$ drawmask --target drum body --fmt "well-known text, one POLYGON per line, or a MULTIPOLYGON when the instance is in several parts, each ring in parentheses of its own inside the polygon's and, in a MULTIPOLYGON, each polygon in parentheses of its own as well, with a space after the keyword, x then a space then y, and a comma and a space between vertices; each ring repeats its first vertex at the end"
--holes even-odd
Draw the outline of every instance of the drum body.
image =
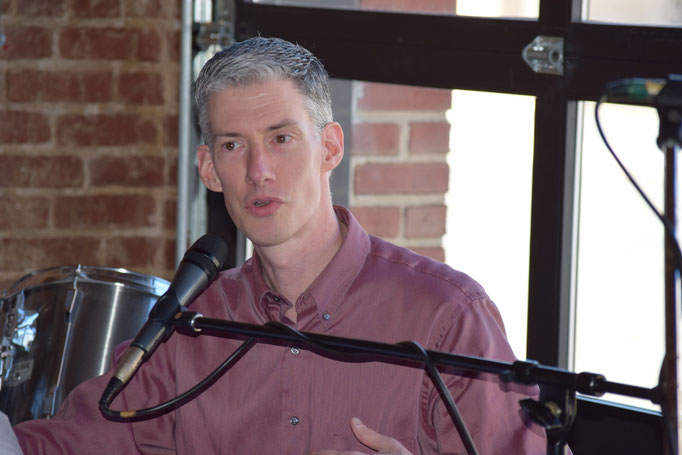
POLYGON ((0 374, 0 410, 7 414, 12 424, 27 420, 52 417, 71 390, 86 379, 103 374, 110 368, 112 349, 119 343, 134 336, 145 321, 152 306, 170 285, 168 281, 120 269, 84 266, 67 266, 40 270, 24 277, 15 283, 0 301, 0 374))

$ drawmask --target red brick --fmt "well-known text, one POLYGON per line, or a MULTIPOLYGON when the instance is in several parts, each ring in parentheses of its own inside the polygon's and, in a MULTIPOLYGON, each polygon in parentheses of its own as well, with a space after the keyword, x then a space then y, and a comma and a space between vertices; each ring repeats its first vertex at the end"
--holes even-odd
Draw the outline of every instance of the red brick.
POLYGON ((102 195, 98 196, 60 196, 55 201, 55 227, 60 228, 80 229, 89 228, 105 228, 109 229, 154 226, 156 219, 155 201, 152 197, 143 195, 102 195))
POLYGON ((353 125, 353 155, 357 156, 370 155, 368 156, 397 155, 399 151, 399 144, 400 126, 394 123, 357 123, 353 125))
POLYGON ((164 158, 157 156, 126 156, 122 157, 110 156, 106 156, 93 159, 90 164, 90 172, 91 184, 94 186, 117 185, 147 187, 161 186, 164 182, 163 174, 164 172, 164 158))
POLYGON ((179 31, 174 30, 166 33, 167 40, 166 41, 168 48, 169 58, 171 62, 179 62, 180 58, 180 48, 181 36, 179 31))
POLYGON ((88 73, 80 75, 80 93, 81 97, 78 101, 91 102, 102 102, 111 101, 112 99, 113 76, 109 73, 88 73))
POLYGON ((179 119, 178 115, 171 115, 165 117, 163 126, 164 130, 163 140, 163 144, 169 146, 177 147, 179 142, 179 119))
POLYGON ((82 162, 79 158, 71 156, 22 156, 6 155, 0 157, 0 187, 23 187, 36 188, 40 187, 53 188, 80 187, 83 183, 83 167, 82 162))
POLYGON ((3 196, 0 200, 0 229, 38 229, 47 227, 50 204, 49 199, 38 197, 3 196))
POLYGON ((165 201, 164 205, 163 224, 163 228, 174 229, 177 225, 177 200, 175 198, 165 201))
POLYGON ((354 216, 368 233, 381 237, 394 237, 398 236, 400 229, 401 216, 399 207, 352 207, 351 210, 354 216))
POLYGON ((451 90, 420 87, 364 82, 358 100, 358 107, 361 109, 372 110, 445 110, 450 108, 451 102, 451 90))
POLYGON ((454 14, 456 10, 456 0, 424 0, 417 2, 413 0, 362 0, 360 8, 364 9, 385 10, 400 11, 404 12, 409 11, 450 14, 454 14))
POLYGON ((19 15, 32 17, 45 16, 55 17, 64 15, 64 0, 19 0, 17 6, 17 11, 19 15))
POLYGON ((154 0, 124 0, 123 3, 124 15, 127 17, 149 17, 147 18, 171 17, 171 11, 169 11, 171 6, 174 2, 170 1, 154 0))
POLYGON ((19 111, 0 111, 0 143, 41 143, 49 141, 51 135, 49 121, 45 115, 38 113, 19 111))
POLYGON ((121 14, 120 3, 116 1, 106 0, 74 0, 73 7, 74 16, 80 18, 105 18, 120 17, 121 14))
POLYGON ((112 77, 110 73, 85 73, 63 72, 48 72, 36 70, 23 70, 8 73, 8 98, 13 101, 52 101, 75 102, 103 102, 112 100, 112 77))
POLYGON ((449 149, 449 143, 450 125, 446 122, 433 122, 431 123, 412 123, 410 126, 410 147, 409 149, 411 154, 446 154, 449 149))
POLYGON ((161 246, 161 240, 157 238, 142 237, 126 238, 115 237, 106 239, 103 246, 103 262, 106 266, 121 267, 131 269, 154 266, 156 262, 155 258, 159 253, 161 246))
POLYGON ((442 205, 438 206, 408 207, 405 213, 405 233, 406 237, 435 237, 445 235, 446 219, 446 207, 442 205))
POLYGON ((107 115, 80 115, 68 114, 59 117, 57 121, 58 142, 60 145, 83 146, 104 145, 102 146, 147 144, 157 143, 157 128, 154 123, 138 116, 125 114, 107 115))
POLYGON ((174 272, 173 272, 176 267, 175 252, 175 240, 166 240, 165 243, 163 259, 163 265, 167 272, 161 274, 159 276, 169 280, 172 278, 174 272))
POLYGON ((164 103, 163 94, 163 80, 160 74, 138 73, 130 73, 120 75, 118 80, 119 94, 123 102, 132 104, 151 105, 160 105, 164 103))
POLYGON ((0 59, 19 58, 28 58, 26 59, 49 57, 52 53, 52 32, 46 28, 29 26, 25 27, 19 26, 7 26, 4 31, 6 36, 6 43, 0 49, 0 59))
POLYGON ((24 268, 40 269, 54 266, 79 264, 99 264, 98 249, 99 241, 95 239, 74 237, 76 238, 36 238, 24 239, 20 238, 0 239, 0 251, 4 251, 0 258, 0 268, 8 268, 17 267, 19 263, 24 268))
POLYGON ((418 254, 428 257, 441 262, 445 262, 445 256, 444 251, 442 247, 424 247, 420 248, 409 248, 418 254))
POLYGON ((26 70, 22 71, 9 71, 7 75, 7 96, 10 101, 31 101, 40 100, 45 90, 45 81, 44 72, 36 70, 26 70))
POLYGON ((126 60, 135 58, 138 36, 138 30, 120 27, 116 28, 112 27, 92 28, 64 27, 59 36, 60 55, 65 58, 80 59, 126 60))
POLYGON ((0 71, 0 105, 6 105, 7 101, 7 91, 6 93, 7 82, 6 84, 7 76, 6 71, 0 71))
POLYGON ((175 185, 177 181, 178 171, 178 154, 176 153, 167 158, 171 162, 168 163, 169 167, 169 173, 168 171, 169 180, 168 184, 175 185))
POLYGON ((148 29, 137 32, 137 42, 134 55, 137 60, 148 62, 156 62, 160 60, 161 54, 161 48, 162 38, 158 31, 151 29, 148 29))
POLYGON ((407 194, 442 193, 446 192, 448 187, 448 165, 443 163, 417 163, 395 164, 381 164, 371 163, 355 167, 355 194, 388 194, 392 193, 407 194))

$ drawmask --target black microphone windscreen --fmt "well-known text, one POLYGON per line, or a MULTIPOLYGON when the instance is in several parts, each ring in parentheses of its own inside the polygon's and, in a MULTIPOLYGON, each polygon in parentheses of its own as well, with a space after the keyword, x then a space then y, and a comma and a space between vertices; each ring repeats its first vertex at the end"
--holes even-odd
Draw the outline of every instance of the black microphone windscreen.
POLYGON ((205 270, 212 279, 223 266, 227 259, 228 253, 228 247, 223 238, 214 234, 205 234, 196 241, 185 253, 183 260, 188 260, 196 263, 205 270))

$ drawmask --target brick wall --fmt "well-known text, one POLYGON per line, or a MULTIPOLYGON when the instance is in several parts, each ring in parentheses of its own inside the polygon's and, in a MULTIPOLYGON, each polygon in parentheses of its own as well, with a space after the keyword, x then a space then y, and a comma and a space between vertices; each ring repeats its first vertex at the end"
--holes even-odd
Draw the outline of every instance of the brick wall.
MULTIPOLYGON (((445 260, 441 237, 445 234, 446 220, 445 194, 448 190, 449 172, 447 161, 450 127, 444 115, 451 105, 451 91, 447 90, 362 82, 355 82, 353 148, 351 155, 351 194, 349 200, 352 211, 360 223, 371 233, 441 261, 445 260)), ((361 0, 361 7, 367 9, 428 12, 443 14, 455 12, 455 0, 426 0, 419 2, 408 0, 361 0)))
POLYGON ((174 269, 175 209, 177 143, 180 1, 146 0, 2 0, 0 22, 8 40, 0 50, 0 288, 6 288, 22 275, 49 266, 77 264, 122 267, 146 274, 168 278, 174 269))
POLYGON ((445 118, 445 111, 450 108, 451 96, 448 90, 369 83, 357 83, 351 164, 351 209, 359 221, 369 232, 439 260, 444 260, 442 237, 445 232, 446 207, 444 201, 448 187, 449 169, 446 161, 450 127, 445 118))

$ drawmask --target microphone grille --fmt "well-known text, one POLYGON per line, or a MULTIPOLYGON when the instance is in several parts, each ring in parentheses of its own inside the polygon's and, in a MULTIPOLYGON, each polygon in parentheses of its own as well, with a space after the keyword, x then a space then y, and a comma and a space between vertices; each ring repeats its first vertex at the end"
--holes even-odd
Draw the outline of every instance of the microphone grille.
POLYGON ((185 254, 184 259, 190 260, 199 264, 209 275, 212 280, 218 272, 223 266, 227 259, 228 253, 228 248, 226 243, 223 238, 214 234, 205 234, 197 240, 194 243, 185 254))

